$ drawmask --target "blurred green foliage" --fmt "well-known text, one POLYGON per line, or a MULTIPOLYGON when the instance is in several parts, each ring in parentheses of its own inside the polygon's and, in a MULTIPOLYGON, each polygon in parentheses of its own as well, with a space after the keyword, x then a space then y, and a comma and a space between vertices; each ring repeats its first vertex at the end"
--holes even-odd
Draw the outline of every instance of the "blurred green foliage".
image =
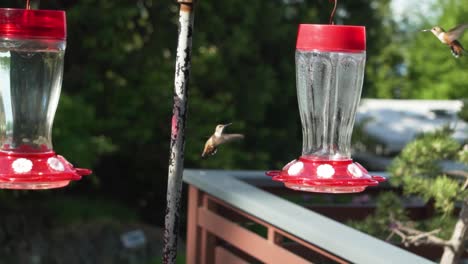
POLYGON ((468 98, 467 98, 463 100, 463 106, 459 112, 458 113, 458 117, 462 120, 466 122, 468 122, 468 98))
POLYGON ((401 242, 401 238, 395 235, 390 236, 392 232, 391 228, 395 223, 392 221, 398 221, 404 223, 409 227, 419 230, 424 230, 431 231, 437 229, 441 229, 437 234, 437 236, 443 239, 448 239, 450 238, 457 219, 452 216, 448 217, 446 216, 442 217, 438 215, 435 217, 424 219, 418 219, 416 222, 411 220, 405 208, 405 205, 401 198, 398 194, 391 192, 387 192, 378 196, 375 213, 360 221, 355 220, 346 222, 347 224, 357 229, 384 240, 397 244, 401 242))
MULTIPOLYGON (((418 16, 417 23, 409 23, 410 19, 402 20, 403 25, 399 25, 400 31, 383 51, 381 55, 382 62, 388 62, 382 67, 388 69, 388 73, 376 68, 376 79, 381 78, 376 83, 375 96, 384 97, 438 99, 465 99, 464 105, 458 115, 462 120, 468 120, 467 116, 468 81, 466 73, 468 62, 465 57, 457 59, 452 56, 448 47, 440 42, 432 33, 425 33, 420 30, 438 25, 448 30, 461 23, 467 23, 465 19, 468 15, 468 2, 460 0, 439 1, 433 2, 432 11, 441 15, 434 21, 430 21, 422 11, 414 10, 411 14, 418 16), (391 69, 391 65, 396 65, 396 71, 391 69)), ((379 196, 376 212, 361 222, 350 222, 352 226, 383 239, 387 238, 391 231, 391 217, 417 229, 425 231, 441 229, 437 236, 447 240, 452 234, 456 219, 454 211, 457 204, 466 199, 467 191, 461 189, 464 179, 446 175, 440 161, 449 160, 468 165, 468 149, 452 138, 450 129, 446 128, 439 131, 421 135, 415 140, 407 145, 394 161, 389 169, 391 176, 390 181, 392 185, 401 187, 405 196, 417 196, 434 205, 435 211, 433 217, 412 222, 405 211, 401 197, 391 193, 386 193, 379 196)), ((468 43, 468 37, 466 33, 461 39, 461 43, 468 43)), ((398 237, 393 237, 393 242, 399 242, 398 237)))
MULTIPOLYGON (((172 103, 175 54, 177 35, 178 5, 175 1, 137 0, 133 1, 111 0, 41 0, 41 9, 63 9, 67 11, 68 36, 62 94, 56 116, 53 133, 54 149, 78 166, 92 167, 95 173, 67 190, 82 193, 97 193, 125 201, 131 206, 139 209, 154 223, 163 223, 172 103)), ((265 169, 279 168, 300 154, 301 130, 296 97, 294 55, 297 23, 327 23, 332 6, 328 0, 288 1, 230 1, 198 1, 196 8, 186 141, 185 167, 229 169, 265 169), (244 141, 223 146, 214 157, 204 160, 199 157, 204 143, 213 131, 216 123, 234 122, 227 132, 245 133, 246 137, 244 141)), ((337 24, 365 25, 367 29, 367 64, 363 95, 369 97, 456 98, 466 94, 466 59, 455 60, 447 49, 431 35, 420 33, 411 24, 405 29, 393 21, 389 0, 339 1, 335 20, 337 24)), ((468 3, 452 0, 443 7, 452 10, 455 17, 443 16, 440 22, 449 27, 467 15, 468 3)), ((24 7, 24 1, 4 0, 2 7, 24 7)))
POLYGON ((385 239, 389 236, 391 232, 390 228, 392 223, 392 219, 390 218, 390 214, 396 219, 403 221, 409 220, 407 213, 404 208, 404 205, 400 197, 396 194, 392 192, 386 192, 378 196, 376 204, 376 210, 374 214, 367 217, 361 221, 354 220, 352 221, 348 221, 347 224, 355 228, 363 231, 373 236, 385 239))
MULTIPOLYGON (((392 36, 392 41, 382 46, 382 50, 378 57, 381 64, 374 69, 374 75, 365 77, 375 78, 374 96, 386 98, 448 99, 459 99, 468 97, 468 76, 466 70, 468 63, 466 56, 458 59, 452 56, 449 47, 441 42, 430 32, 421 32, 422 29, 429 29, 438 25, 447 31, 459 24, 467 23, 468 11, 468 2, 463 0, 437 0, 432 3, 430 14, 422 9, 411 10, 399 24, 397 33, 392 36), (431 13, 438 14, 435 16, 431 13)), ((468 33, 459 40, 463 45, 468 46, 468 33)))
POLYGON ((466 152, 462 148, 460 144, 451 137, 451 132, 448 128, 431 133, 426 133, 406 146, 401 153, 393 162, 389 170, 392 176, 391 182, 396 185, 402 185, 406 194, 417 194, 426 200, 433 199, 435 208, 444 215, 450 215, 453 211, 456 202, 460 202, 466 197, 467 193, 461 190, 460 182, 457 178, 448 177, 440 164, 442 160, 458 160, 459 153, 466 152))
MULTIPOLYGON (((174 66, 177 35, 178 4, 174 1, 139 0, 135 1, 95 0, 54 0, 41 2, 41 9, 66 9, 68 33, 63 87, 53 131, 54 149, 78 166, 93 168, 94 174, 87 179, 74 184, 70 191, 107 195, 124 201, 134 208, 138 208, 155 223, 163 223, 173 89, 174 66)), ((314 1, 256 1, 250 2, 231 0, 227 1, 198 1, 196 8, 186 141, 185 167, 236 169, 263 169, 278 168, 300 154, 301 128, 297 107, 294 56, 298 23, 327 23, 332 7, 328 0, 314 1), (201 160, 200 155, 204 142, 212 134, 216 123, 233 122, 227 131, 247 134, 244 141, 223 146, 213 158, 201 160)), ((390 41, 392 29, 388 0, 340 1, 335 21, 340 24, 367 25, 368 63, 373 66, 382 46, 390 41)), ((22 7, 24 2, 10 0, 4 3, 5 7, 22 7)), ((371 94, 373 78, 367 78, 364 93, 371 94)))
POLYGON ((83 197, 71 197, 63 196, 59 198, 61 199, 49 200, 45 206, 54 217, 54 221, 65 225, 73 223, 84 223, 88 221, 111 220, 116 219, 120 222, 135 222, 138 218, 138 214, 134 210, 125 207, 113 200, 108 200, 83 197))
POLYGON ((409 223, 413 227, 424 231, 428 231, 440 228, 441 232, 437 235, 447 240, 452 234, 456 219, 454 212, 456 205, 461 203, 467 197, 468 191, 461 188, 466 179, 446 175, 447 168, 442 168, 441 161, 451 160, 468 166, 467 158, 468 150, 452 138, 450 129, 446 128, 438 131, 421 135, 416 139, 408 144, 394 160, 389 170, 391 176, 389 180, 392 185, 401 187, 406 197, 417 196, 434 205, 434 215, 427 219, 411 222, 404 208, 402 198, 392 193, 384 193, 378 197, 376 212, 361 222, 351 222, 350 224, 354 227, 384 239, 391 233, 390 226, 392 222, 392 218, 399 221, 409 223))

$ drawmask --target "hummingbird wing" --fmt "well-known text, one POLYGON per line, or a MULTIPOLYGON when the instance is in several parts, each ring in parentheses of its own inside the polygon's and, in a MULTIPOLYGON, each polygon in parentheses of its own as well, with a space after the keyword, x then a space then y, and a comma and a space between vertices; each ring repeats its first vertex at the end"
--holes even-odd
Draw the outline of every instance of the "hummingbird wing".
POLYGON ((464 24, 460 24, 446 32, 447 35, 446 35, 449 41, 450 42, 454 41, 461 37, 465 30, 466 29, 468 28, 468 24, 466 23, 464 24))
POLYGON ((217 145, 223 144, 229 142, 237 140, 240 140, 244 138, 244 135, 242 134, 223 134, 223 135, 217 138, 216 141, 217 145))
POLYGON ((213 155, 217 152, 217 147, 220 145, 230 141, 239 140, 244 138, 244 135, 240 134, 222 134, 222 135, 218 137, 212 136, 205 144, 203 152, 201 156, 204 158, 213 155))

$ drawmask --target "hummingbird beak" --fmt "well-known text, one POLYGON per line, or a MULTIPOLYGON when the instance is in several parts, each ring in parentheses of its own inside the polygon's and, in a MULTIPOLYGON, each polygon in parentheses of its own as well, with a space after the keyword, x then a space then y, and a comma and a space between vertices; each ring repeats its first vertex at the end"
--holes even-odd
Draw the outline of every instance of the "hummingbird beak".
POLYGON ((421 32, 427 32, 432 30, 430 29, 423 29, 425 30, 421 30, 421 32))
POLYGON ((226 124, 222 125, 225 127, 232 125, 232 123, 228 123, 226 124))

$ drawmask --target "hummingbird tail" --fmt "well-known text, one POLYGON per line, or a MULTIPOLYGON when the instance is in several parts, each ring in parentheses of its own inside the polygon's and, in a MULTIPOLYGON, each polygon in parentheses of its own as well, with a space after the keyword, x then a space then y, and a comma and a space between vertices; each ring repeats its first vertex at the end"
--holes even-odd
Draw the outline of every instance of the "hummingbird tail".
POLYGON ((462 56, 465 51, 463 47, 460 43, 460 42, 456 40, 451 43, 450 44, 450 48, 452 53, 455 58, 458 58, 462 56))
POLYGON ((204 153, 201 154, 201 158, 203 159, 207 159, 210 156, 214 156, 212 155, 216 154, 217 150, 216 148, 212 149, 208 149, 202 152, 204 153))

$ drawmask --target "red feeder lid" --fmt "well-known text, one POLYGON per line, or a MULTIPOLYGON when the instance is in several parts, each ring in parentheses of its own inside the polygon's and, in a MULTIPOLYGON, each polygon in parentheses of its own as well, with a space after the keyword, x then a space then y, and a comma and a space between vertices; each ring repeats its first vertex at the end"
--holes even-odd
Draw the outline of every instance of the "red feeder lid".
POLYGON ((0 37, 5 38, 19 38, 42 39, 49 39, 66 40, 66 16, 64 11, 44 10, 37 10, 15 9, 5 8, 7 9, 0 9, 0 37))
POLYGON ((46 189, 63 187, 67 185, 73 180, 80 180, 82 176, 89 175, 93 171, 87 169, 75 168, 64 157, 57 155, 52 151, 44 152, 24 152, 0 151, 0 188, 11 189, 46 189))
POLYGON ((366 38, 365 27, 361 26, 335 25, 300 24, 299 26, 296 47, 296 49, 301 50, 335 51, 340 52, 361 52, 366 50, 366 38))
POLYGON ((383 177, 379 176, 371 176, 365 168, 358 163, 353 163, 352 159, 344 160, 316 160, 301 156, 298 160, 294 160, 289 163, 280 171, 269 171, 265 173, 274 180, 284 182, 285 186, 295 190, 326 193, 351 193, 364 191, 366 187, 379 185, 378 183, 387 180, 383 177))

